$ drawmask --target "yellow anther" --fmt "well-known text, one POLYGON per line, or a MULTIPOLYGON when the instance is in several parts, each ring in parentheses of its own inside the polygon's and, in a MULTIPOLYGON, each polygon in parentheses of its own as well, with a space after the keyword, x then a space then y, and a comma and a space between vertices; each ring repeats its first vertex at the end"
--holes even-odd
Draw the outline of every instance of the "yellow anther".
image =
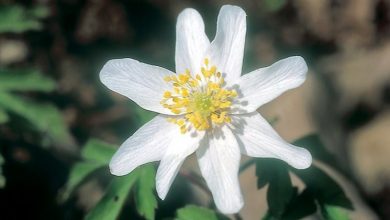
POLYGON ((171 92, 167 91, 165 91, 163 97, 166 98, 170 98, 172 96, 171 92))
POLYGON ((189 95, 189 93, 187 89, 182 89, 181 92, 181 94, 185 97, 189 95))
POLYGON ((186 122, 182 119, 178 119, 180 120, 176 120, 178 121, 176 122, 179 126, 183 126, 185 123, 186 122))
POLYGON ((180 126, 180 130, 182 134, 185 134, 187 132, 187 128, 184 126, 180 126))
POLYGON ((178 109, 169 109, 175 114, 179 114, 182 112, 178 109))
POLYGON ((216 66, 212 66, 210 69, 210 72, 213 76, 216 72, 216 66))
POLYGON ((184 74, 180 74, 179 77, 179 81, 182 83, 187 83, 187 82, 189 78, 189 76, 184 74))
POLYGON ((204 59, 204 63, 207 67, 209 63, 209 59, 207 58, 204 59))

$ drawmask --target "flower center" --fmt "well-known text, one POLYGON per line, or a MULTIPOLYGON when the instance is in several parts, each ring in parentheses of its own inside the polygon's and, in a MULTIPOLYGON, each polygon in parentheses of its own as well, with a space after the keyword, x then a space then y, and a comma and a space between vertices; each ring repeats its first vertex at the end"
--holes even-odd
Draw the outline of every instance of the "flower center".
POLYGON ((218 124, 228 123, 232 120, 227 114, 230 109, 232 103, 232 99, 237 96, 236 91, 223 88, 225 83, 222 74, 218 72, 216 66, 209 66, 209 59, 204 59, 204 67, 201 68, 201 74, 191 75, 189 70, 181 74, 168 76, 164 78, 165 81, 173 86, 172 91, 165 91, 161 103, 164 107, 169 109, 173 114, 184 114, 184 118, 169 118, 169 121, 180 126, 181 133, 185 133, 193 128, 197 130, 206 130, 211 127, 211 123, 218 124))

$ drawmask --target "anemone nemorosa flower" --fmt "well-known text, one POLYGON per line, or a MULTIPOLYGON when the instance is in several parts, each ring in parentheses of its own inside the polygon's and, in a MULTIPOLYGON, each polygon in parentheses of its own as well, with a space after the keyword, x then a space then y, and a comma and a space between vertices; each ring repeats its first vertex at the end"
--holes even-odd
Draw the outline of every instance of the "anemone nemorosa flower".
POLYGON ((196 151, 201 173, 213 195, 217 208, 224 213, 236 213, 242 208, 243 202, 238 179, 238 175, 241 153, 253 157, 264 157, 281 159, 297 169, 310 167, 312 160, 310 153, 305 149, 294 146, 283 140, 255 109, 272 100, 287 90, 297 87, 305 81, 307 66, 302 57, 290 57, 279 61, 268 67, 256 70, 241 76, 246 29, 246 14, 240 7, 227 5, 222 7, 218 16, 216 36, 211 43, 205 33, 203 20, 195 9, 186 9, 178 15, 176 30, 176 73, 160 67, 146 64, 129 58, 111 60, 106 63, 100 73, 100 79, 109 89, 128 97, 144 109, 160 113, 156 117, 143 126, 122 144, 110 162, 111 173, 118 176, 126 175, 140 165, 155 161, 160 161, 156 176, 156 186, 159 197, 164 199, 185 158, 196 151))

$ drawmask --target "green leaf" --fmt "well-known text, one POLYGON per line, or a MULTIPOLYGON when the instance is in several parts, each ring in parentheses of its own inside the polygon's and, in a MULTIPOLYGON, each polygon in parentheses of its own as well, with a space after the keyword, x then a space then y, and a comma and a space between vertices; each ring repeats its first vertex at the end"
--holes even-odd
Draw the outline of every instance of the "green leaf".
POLYGON ((206 208, 200 207, 193 205, 188 205, 183 208, 177 210, 176 216, 176 220, 227 220, 228 218, 220 214, 215 212, 212 210, 206 208))
POLYGON ((309 134, 293 142, 294 145, 308 149, 314 158, 323 162, 337 169, 338 170, 342 170, 337 161, 336 157, 328 151, 321 141, 319 136, 316 134, 309 134))
POLYGON ((4 159, 2 155, 0 153, 0 189, 4 187, 6 183, 6 180, 4 176, 3 175, 2 165, 4 164, 4 159))
POLYGON ((316 212, 317 208, 315 201, 311 194, 306 190, 304 190, 301 194, 297 194, 297 189, 295 188, 294 196, 292 198, 287 206, 285 211, 282 216, 282 219, 297 220, 301 219, 305 217, 313 214, 316 212))
POLYGON ((19 33, 26 31, 33 30, 39 30, 43 27, 39 19, 40 19, 48 15, 48 9, 44 10, 44 6, 38 6, 37 8, 33 8, 29 10, 19 5, 4 5, 0 7, 0 33, 6 32, 19 33))
POLYGON ((114 178, 108 187, 104 196, 98 203, 87 215, 85 219, 88 220, 113 220, 117 219, 128 195, 139 174, 137 170, 126 176, 118 177, 114 177, 114 178))
POLYGON ((45 77, 42 73, 37 70, 33 69, 29 69, 9 70, 0 69, 0 91, 5 91, 9 90, 16 91, 36 91, 49 92, 54 90, 56 85, 52 79, 45 77))
POLYGON ((275 159, 267 158, 263 158, 256 161, 256 174, 258 178, 258 187, 259 189, 263 187, 267 184, 269 184, 267 195, 267 200, 269 208, 270 215, 277 218, 281 217, 294 194, 294 189, 289 175, 288 170, 287 164, 281 161, 275 159))
POLYGON ((320 169, 313 165, 310 168, 302 170, 294 169, 291 170, 306 184, 306 188, 317 201, 318 201, 320 205, 327 205, 340 206, 349 209, 353 209, 352 203, 347 197, 342 189, 337 182, 336 182, 326 173, 320 169))
POLYGON ((111 158, 115 152, 117 148, 113 145, 108 144, 102 141, 95 139, 90 139, 83 148, 81 152, 81 154, 84 159, 94 161, 104 165, 104 164, 108 164, 111 158))
POLYGON ((75 164, 72 168, 68 177, 68 180, 65 186, 65 189, 62 195, 62 199, 64 200, 68 199, 71 194, 75 189, 77 187, 89 176, 98 169, 104 166, 109 163, 110 159, 115 152, 115 147, 99 140, 95 139, 90 139, 84 146, 81 152, 81 156, 86 160, 75 164))
POLYGON ((2 124, 8 122, 9 118, 8 114, 2 109, 0 109, 0 124, 2 124))
POLYGON ((102 164, 93 162, 80 162, 75 164, 72 168, 68 177, 67 183, 66 183, 64 192, 62 194, 61 198, 63 201, 68 199, 69 197, 78 186, 89 176, 95 171, 99 168, 103 166, 102 164))
POLYGON ((42 104, 33 102, 15 95, 10 94, 5 92, 0 92, 0 107, 8 111, 16 114, 22 117, 32 124, 37 130, 48 135, 52 139, 53 139, 59 143, 64 144, 70 143, 70 135, 61 115, 57 108, 50 104, 42 104))
POLYGON ((155 176, 156 174, 154 166, 150 164, 140 167, 140 175, 136 185, 137 187, 135 193, 135 197, 137 210, 140 215, 145 217, 146 219, 151 220, 155 218, 155 210, 157 207, 157 201, 156 197, 154 193, 155 187, 155 176))
POLYGON ((322 209, 322 213, 325 219, 328 220, 348 220, 350 219, 346 210, 339 207, 326 205, 322 209))

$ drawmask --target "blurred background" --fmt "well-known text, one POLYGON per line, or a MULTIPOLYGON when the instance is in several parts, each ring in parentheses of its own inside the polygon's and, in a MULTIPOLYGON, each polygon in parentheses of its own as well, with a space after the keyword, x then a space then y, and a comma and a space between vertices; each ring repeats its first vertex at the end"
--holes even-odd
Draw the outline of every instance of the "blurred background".
MULTIPOLYGON (((86 182, 77 192, 75 196, 65 202, 59 198, 67 179, 70 167, 80 158, 80 149, 91 136, 118 145, 140 126, 138 109, 126 98, 111 92, 102 86, 98 78, 99 71, 106 61, 116 58, 132 57, 146 63, 158 65, 174 71, 175 29, 176 17, 184 8, 193 7, 202 14, 209 38, 213 40, 219 8, 225 4, 236 4, 247 12, 247 33, 243 72, 246 73, 292 55, 299 55, 304 57, 309 67, 309 77, 302 87, 288 92, 258 110, 269 120, 276 119, 274 126, 285 139, 292 141, 309 133, 316 132, 341 165, 340 171, 330 168, 325 164, 321 164, 343 187, 356 209, 351 215, 351 219, 390 219, 390 13, 390 0, 291 0, 224 1, 136 0, 131 1, 107 0, 44 0, 24 1, 0 0, 0 165, 0 201, 1 219, 80 219, 103 196, 104 175, 86 182)), ((265 190, 257 191, 254 167, 244 172, 240 179, 246 204, 241 213, 244 219, 257 219, 266 209, 265 190)), ((159 203, 158 218, 170 216, 175 209, 189 200, 185 195, 176 194, 169 197, 167 202, 159 203)), ((195 159, 189 158, 183 168, 198 171, 195 159)), ((179 178, 173 187, 188 191, 189 185, 179 178)), ((198 188, 191 193, 200 201, 206 200, 198 188)), ((139 218, 130 207, 126 213, 135 219, 139 218)))

